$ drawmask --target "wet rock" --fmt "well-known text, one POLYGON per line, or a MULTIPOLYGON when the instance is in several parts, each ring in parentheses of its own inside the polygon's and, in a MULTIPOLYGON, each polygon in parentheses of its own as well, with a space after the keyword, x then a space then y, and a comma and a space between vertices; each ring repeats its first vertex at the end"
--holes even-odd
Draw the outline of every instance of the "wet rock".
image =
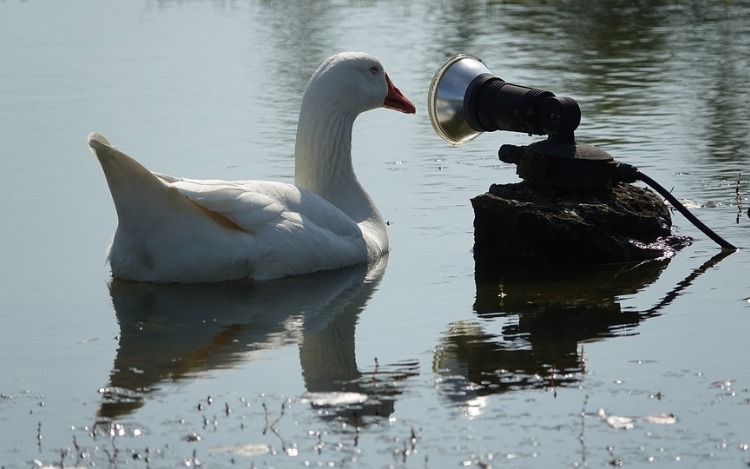
POLYGON ((671 219, 669 208, 652 190, 628 184, 617 184, 604 190, 593 192, 581 192, 542 188, 525 181, 517 183, 491 186, 488 192, 471 200, 475 214, 474 229, 475 235, 474 256, 476 261, 566 261, 599 263, 642 260, 662 257, 689 243, 689 238, 673 236, 671 232, 671 219))

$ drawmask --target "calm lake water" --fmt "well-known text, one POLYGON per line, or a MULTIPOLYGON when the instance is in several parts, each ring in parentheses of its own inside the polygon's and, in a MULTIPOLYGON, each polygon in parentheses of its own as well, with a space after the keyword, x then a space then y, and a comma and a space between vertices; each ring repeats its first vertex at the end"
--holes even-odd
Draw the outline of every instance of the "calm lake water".
POLYGON ((0 1, 0 294, 0 467, 540 467, 602 467, 610 464, 694 467, 742 467, 750 463, 750 255, 749 191, 750 155, 750 4, 746 1, 555 2, 393 1, 0 1), (389 222, 392 253, 381 265, 248 286, 158 286, 111 282, 103 253, 117 220, 101 169, 86 147, 86 135, 95 130, 154 170, 187 177, 292 180, 296 115, 307 78, 325 57, 342 50, 365 50, 380 57, 394 82, 419 108, 415 117, 379 109, 358 118, 353 150, 357 172, 389 222), (495 183, 516 182, 515 169, 496 160, 497 148, 504 143, 527 144, 535 139, 506 132, 487 134, 458 149, 446 145, 432 131, 425 108, 429 80, 445 59, 458 51, 477 55, 505 80, 544 88, 578 100, 584 115, 576 136, 643 170, 689 204, 694 214, 741 250, 722 259, 715 245, 677 213, 674 232, 696 240, 671 259, 639 265, 499 269, 498 277, 475 278, 471 199, 495 183))

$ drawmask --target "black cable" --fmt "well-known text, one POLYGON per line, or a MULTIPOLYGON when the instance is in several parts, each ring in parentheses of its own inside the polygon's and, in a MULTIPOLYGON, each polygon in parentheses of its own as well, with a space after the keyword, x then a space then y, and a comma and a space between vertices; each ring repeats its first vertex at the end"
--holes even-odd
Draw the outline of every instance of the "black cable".
POLYGON ((629 172, 633 170, 635 172, 628 175, 647 184, 666 199, 683 215, 695 226, 720 246, 723 250, 733 252, 739 250, 735 246, 725 240, 704 224, 696 217, 668 191, 654 180, 637 169, 629 165, 621 164, 622 169, 629 172))

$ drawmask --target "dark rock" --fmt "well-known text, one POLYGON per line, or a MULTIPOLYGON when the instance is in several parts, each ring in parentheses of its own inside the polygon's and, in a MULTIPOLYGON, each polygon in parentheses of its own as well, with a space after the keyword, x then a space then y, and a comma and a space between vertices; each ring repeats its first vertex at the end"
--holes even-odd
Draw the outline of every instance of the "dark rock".
POLYGON ((596 263, 647 260, 671 255, 673 251, 689 243, 689 238, 672 236, 671 231, 671 218, 669 209, 652 190, 628 184, 616 184, 604 190, 593 192, 582 192, 542 189, 526 181, 517 183, 491 186, 488 193, 471 199, 475 214, 474 228, 475 234, 474 256, 476 261, 567 261, 596 263))

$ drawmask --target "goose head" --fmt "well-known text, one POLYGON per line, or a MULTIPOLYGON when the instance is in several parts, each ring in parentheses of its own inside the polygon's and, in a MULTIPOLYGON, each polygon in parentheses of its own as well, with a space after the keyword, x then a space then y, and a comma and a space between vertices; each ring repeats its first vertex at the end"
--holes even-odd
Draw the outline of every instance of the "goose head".
MULTIPOLYGON (((337 205, 336 194, 350 189, 356 182, 351 160, 351 139, 354 120, 362 112, 383 107, 411 114, 415 113, 415 106, 393 83, 376 57, 362 52, 344 52, 335 55, 324 61, 311 77, 304 93, 299 117, 295 150, 295 182, 299 186, 317 193, 337 205)), ((348 198, 349 194, 338 194, 340 198, 348 198)))
POLYGON ((347 113, 355 117, 362 112, 380 107, 384 107, 411 114, 415 113, 415 106, 400 91, 393 83, 377 58, 369 54, 358 52, 345 52, 334 55, 322 63, 309 81, 303 100, 303 108, 306 101, 315 101, 319 105, 343 113, 347 113))

